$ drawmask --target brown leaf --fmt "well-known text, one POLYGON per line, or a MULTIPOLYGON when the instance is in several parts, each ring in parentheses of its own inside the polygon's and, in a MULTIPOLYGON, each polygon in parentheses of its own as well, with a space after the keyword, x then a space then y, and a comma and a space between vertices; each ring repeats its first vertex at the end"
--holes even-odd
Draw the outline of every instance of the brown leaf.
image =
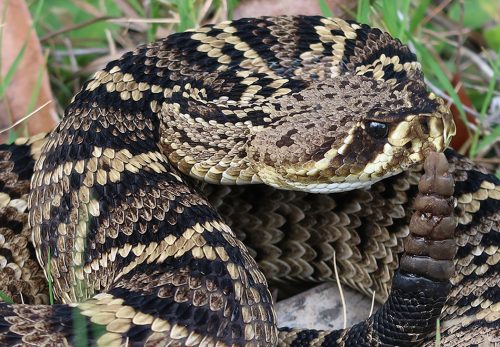
MULTIPOLYGON (((45 66, 45 61, 40 44, 32 25, 32 20, 26 3, 22 0, 5 0, 0 2, 0 14, 4 14, 3 32, 1 52, 1 74, 5 76, 25 43, 26 41, 26 49, 3 99, 0 100, 0 129, 5 129, 29 113, 28 107, 36 86, 39 73, 43 70, 43 75, 37 100, 31 112, 53 98, 45 66)), ((20 133, 27 123, 28 134, 33 134, 50 131, 54 128, 58 121, 53 101, 30 117, 27 121, 16 127, 20 133)), ((4 133, 0 135, 0 142, 5 142, 8 134, 4 133)))

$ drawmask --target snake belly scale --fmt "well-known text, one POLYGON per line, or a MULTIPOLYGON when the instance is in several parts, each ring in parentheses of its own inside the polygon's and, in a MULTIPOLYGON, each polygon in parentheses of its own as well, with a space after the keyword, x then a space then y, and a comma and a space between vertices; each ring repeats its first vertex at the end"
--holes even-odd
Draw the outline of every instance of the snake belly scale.
MULTIPOLYGON (((52 281, 59 305, 0 305, 0 342, 55 345, 76 344, 82 337, 87 344, 112 345, 301 345, 384 345, 386 341, 406 341, 411 334, 424 338, 418 326, 397 328, 391 320, 401 300, 411 310, 419 310, 411 302, 411 288, 406 292, 393 287, 411 280, 398 272, 384 312, 348 330, 331 332, 278 330, 266 279, 247 247, 236 236, 238 220, 230 228, 193 181, 200 180, 210 184, 235 185, 267 184, 275 189, 332 194, 384 184, 376 182, 404 171, 401 177, 418 176, 417 170, 407 171, 432 151, 443 151, 455 129, 444 101, 426 90, 419 64, 406 46, 377 29, 338 19, 299 16, 246 19, 202 27, 136 48, 95 74, 76 95, 59 125, 30 156, 35 160, 29 195, 29 224, 38 261, 52 281)), ((451 291, 473 288, 477 303, 451 299, 444 310, 460 333, 468 337, 472 331, 494 331, 499 316, 490 284, 497 280, 498 248, 495 243, 483 245, 482 241, 498 233, 498 179, 481 173, 464 159, 449 153, 456 180, 475 176, 477 189, 458 192, 459 218, 478 218, 474 238, 471 227, 459 228, 458 275, 453 278, 451 291), (477 278, 471 279, 468 264, 477 260, 485 275, 489 270, 493 280, 485 286, 476 270, 477 278), (489 202, 476 207, 478 199, 489 202)), ((437 311, 435 306, 426 300, 426 310, 437 311)), ((436 294, 445 283, 439 283, 430 291, 436 294)), ((438 313, 447 296, 440 297, 438 313)), ((17 149, 8 146, 4 151, 12 153, 17 149)))

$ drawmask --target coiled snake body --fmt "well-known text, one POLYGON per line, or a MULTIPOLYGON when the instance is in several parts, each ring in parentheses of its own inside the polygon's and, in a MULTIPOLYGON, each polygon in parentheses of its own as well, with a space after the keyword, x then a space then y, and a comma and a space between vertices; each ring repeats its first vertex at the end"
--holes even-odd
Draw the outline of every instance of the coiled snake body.
MULTIPOLYGON (((298 16, 238 20, 195 29, 138 48, 96 73, 68 107, 59 126, 46 138, 25 140, 0 148, 4 239, 20 240, 31 231, 38 261, 51 278, 58 305, 0 304, 0 343, 34 345, 96 344, 105 345, 324 345, 409 345, 433 341, 434 323, 449 290, 450 270, 426 264, 449 264, 455 248, 449 241, 449 228, 440 237, 412 234, 402 271, 396 272, 402 239, 406 237, 420 170, 416 167, 430 151, 443 151, 455 129, 443 101, 426 91, 420 67, 409 49, 380 30, 338 19, 298 16), (393 275, 392 291, 383 308, 367 320, 344 331, 277 329, 266 279, 278 283, 296 279, 323 280, 332 278, 332 255, 336 252, 342 282, 386 300, 393 275), (430 252, 431 263, 427 262, 422 246, 447 243, 452 251, 430 252), (26 195, 29 189, 29 228, 26 222, 26 195), (193 178, 211 184, 200 187, 193 178)), ((448 150, 455 186, 458 222, 455 238, 458 249, 450 294, 442 312, 443 342, 465 345, 498 340, 499 314, 498 281, 499 180, 448 150)), ((16 268, 17 263, 36 269, 34 262, 3 253, 14 279, 5 285, 15 297, 17 288, 31 303, 43 303, 45 297, 29 286, 40 281, 40 270, 31 276, 16 268)), ((424 219, 447 220, 447 213, 417 207, 424 219)), ((452 202, 447 192, 429 198, 438 209, 452 202)), ((18 253, 29 259, 29 248, 18 253)), ((5 249, 16 248, 3 240, 5 249)))

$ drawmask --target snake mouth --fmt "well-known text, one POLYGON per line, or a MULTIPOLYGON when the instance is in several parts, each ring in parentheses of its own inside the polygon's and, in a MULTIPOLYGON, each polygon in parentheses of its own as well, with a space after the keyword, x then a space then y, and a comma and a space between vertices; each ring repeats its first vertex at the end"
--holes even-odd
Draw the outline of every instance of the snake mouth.
POLYGON ((360 147, 353 141, 345 152, 340 154, 338 149, 330 150, 335 153, 330 159, 326 156, 321 160, 311 163, 309 169, 304 166, 290 167, 284 172, 270 166, 259 168, 258 172, 260 181, 280 189, 303 191, 314 193, 334 193, 367 188, 379 181, 395 175, 408 168, 424 161, 430 152, 441 152, 445 150, 455 132, 455 125, 448 109, 439 100, 439 106, 435 112, 425 114, 409 115, 397 124, 388 135, 387 141, 368 162, 350 163, 344 159, 348 157, 346 153, 359 152, 355 149, 360 147), (348 171, 345 175, 337 174, 341 169, 348 171))

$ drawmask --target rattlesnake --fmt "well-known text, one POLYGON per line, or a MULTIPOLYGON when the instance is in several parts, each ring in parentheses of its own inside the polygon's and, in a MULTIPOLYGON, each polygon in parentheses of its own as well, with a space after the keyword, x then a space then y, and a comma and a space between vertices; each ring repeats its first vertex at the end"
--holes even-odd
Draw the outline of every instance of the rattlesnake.
MULTIPOLYGON (((25 139, 0 147, 4 234, 26 247, 26 233, 32 232, 38 261, 50 275, 59 304, 53 306, 0 304, 0 343, 48 345, 85 342, 106 345, 274 345, 357 345, 433 343, 434 321, 446 298, 450 268, 441 273, 433 266, 425 273, 413 266, 419 256, 410 256, 401 272, 395 272, 409 222, 420 173, 418 166, 430 151, 443 151, 455 129, 443 100, 426 91, 420 66, 408 48, 382 31, 345 20, 298 16, 245 19, 202 27, 136 48, 94 75, 73 100, 57 129, 47 137, 25 139), (280 286, 296 279, 323 280, 332 278, 332 252, 336 253, 342 282, 387 302, 374 316, 348 330, 332 332, 277 329, 266 278, 280 286), (29 228, 26 224, 26 195, 29 191, 29 228), (393 290, 387 300, 392 276, 393 290)), ((441 315, 444 344, 468 344, 499 340, 498 247, 500 181, 448 149, 447 155, 456 184, 458 226, 455 237, 458 248, 451 292, 441 315)), ((42 276, 25 248, 21 257, 2 253, 16 279, 6 283, 12 295, 17 288, 31 303, 46 303, 46 296, 36 289, 42 276), (19 269, 23 264, 34 270, 30 275, 19 269)), ((3 249, 17 250, 7 239, 3 249)), ((423 250, 413 244, 414 255, 423 250)))

